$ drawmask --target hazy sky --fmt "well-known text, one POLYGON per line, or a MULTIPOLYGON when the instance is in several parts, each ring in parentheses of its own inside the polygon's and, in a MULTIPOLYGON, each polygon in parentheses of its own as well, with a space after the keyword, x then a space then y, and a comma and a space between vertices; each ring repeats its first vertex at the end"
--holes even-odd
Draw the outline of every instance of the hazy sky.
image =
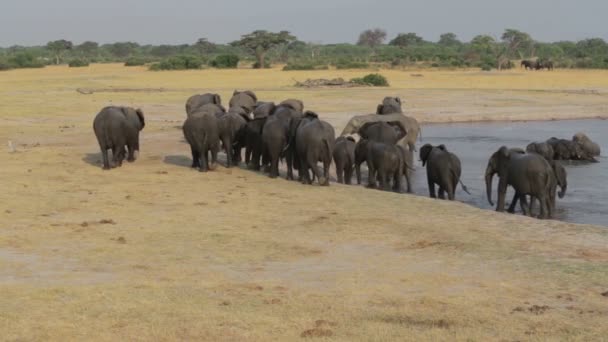
POLYGON ((3 0, 0 9, 0 46, 44 44, 48 41, 63 38, 79 43, 87 39, 103 43, 119 41, 133 41, 141 43, 165 44, 193 43, 201 36, 215 42, 228 42, 238 39, 240 35, 257 29, 288 30, 304 41, 331 43, 340 42, 354 42, 363 29, 378 27, 386 29, 390 38, 401 32, 415 32, 427 39, 436 41, 441 33, 454 32, 464 41, 478 34, 500 35, 505 28, 515 28, 530 33, 534 39, 545 41, 572 40, 593 37, 608 39, 608 0, 415 0, 296 0, 109 0, 3 0))

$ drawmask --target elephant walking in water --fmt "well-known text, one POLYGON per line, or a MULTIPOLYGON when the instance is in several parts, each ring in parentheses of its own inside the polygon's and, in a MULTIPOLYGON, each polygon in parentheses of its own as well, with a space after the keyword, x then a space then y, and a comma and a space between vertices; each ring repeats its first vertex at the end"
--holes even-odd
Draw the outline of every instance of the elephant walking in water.
POLYGON ((462 186, 464 191, 469 192, 460 180, 461 174, 461 163, 458 157, 454 154, 448 151, 445 145, 433 146, 430 144, 426 144, 420 148, 420 158, 424 167, 426 165, 429 193, 431 198, 436 198, 435 187, 436 183, 439 187, 439 198, 444 200, 446 191, 449 200, 455 200, 455 191, 459 182, 462 186))

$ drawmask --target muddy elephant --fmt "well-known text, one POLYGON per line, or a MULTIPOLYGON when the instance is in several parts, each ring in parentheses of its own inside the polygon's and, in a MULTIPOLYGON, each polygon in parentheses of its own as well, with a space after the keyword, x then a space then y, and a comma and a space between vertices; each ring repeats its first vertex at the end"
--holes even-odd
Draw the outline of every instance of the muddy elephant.
POLYGON ((239 163, 241 159, 241 150, 245 143, 245 139, 247 123, 250 120, 248 115, 242 107, 232 107, 227 113, 217 112, 215 114, 218 120, 218 128, 219 138, 226 154, 227 164, 225 165, 229 168, 239 163))
POLYGON ((290 124, 293 130, 295 127, 295 134, 292 140, 296 153, 295 157, 298 161, 298 172, 300 181, 305 184, 311 184, 312 182, 309 171, 312 171, 314 176, 318 179, 319 185, 325 186, 329 185, 329 171, 332 159, 332 153, 334 149, 335 139, 335 132, 333 127, 328 123, 319 119, 317 114, 311 111, 306 111, 302 117, 295 117, 290 124), (317 166, 318 162, 323 163, 323 171, 317 166))
POLYGON ((355 148, 356 144, 355 139, 349 136, 350 137, 340 137, 336 139, 332 155, 335 164, 338 183, 351 185, 355 161, 355 148))
POLYGON ((110 169, 110 164, 107 150, 111 148, 114 166, 121 166, 125 156, 125 145, 128 153, 127 161, 132 162, 136 159, 139 152, 139 134, 145 125, 144 112, 140 109, 136 109, 129 107, 108 106, 102 109, 96 116, 93 123, 93 128, 102 153, 103 165, 104 170, 110 169))
POLYGON ((591 140, 585 133, 579 132, 573 136, 572 141, 578 144, 586 155, 593 157, 600 156, 601 152, 599 145, 591 140))
POLYGON ((183 133, 186 141, 190 144, 193 162, 192 163, 192 168, 198 168, 200 172, 205 172, 210 169, 209 158, 209 154, 211 154, 211 163, 216 165, 217 159, 217 155, 219 148, 219 129, 218 120, 216 114, 203 113, 199 112, 193 112, 186 120, 183 125, 183 133))
MULTIPOLYGON (((448 151, 445 145, 432 146, 431 144, 426 144, 420 148, 420 158, 422 165, 426 167, 429 192, 431 198, 436 198, 435 185, 439 185, 439 190, 438 194, 440 199, 445 199, 446 192, 449 200, 454 200, 456 187, 460 183, 461 171, 461 163, 459 159, 455 154, 448 151)), ((466 187, 463 187, 467 192, 466 187)))
POLYGON ((221 98, 219 94, 207 93, 203 94, 199 94, 191 96, 187 101, 185 107, 187 115, 189 115, 195 111, 200 107, 206 104, 213 104, 221 106, 221 98))
POLYGON ((552 146, 549 143, 545 142, 534 142, 529 144, 526 148, 526 152, 530 153, 534 153, 538 154, 542 156, 548 161, 553 161, 555 153, 552 146))
POLYGON ((233 94, 229 102, 229 108, 242 107, 246 112, 246 114, 252 113, 252 111, 256 108, 256 104, 258 101, 257 97, 254 92, 249 90, 241 91, 234 90, 233 94))
POLYGON ((490 205, 494 205, 492 198, 492 181, 494 174, 498 174, 499 179, 498 190, 498 201, 496 211, 503 212, 505 208, 505 198, 508 185, 511 185, 515 190, 515 195, 521 200, 521 208, 525 215, 532 215, 525 196, 528 195, 539 199, 541 205, 540 218, 551 218, 549 199, 550 193, 551 179, 553 172, 549 163, 542 156, 532 153, 521 153, 520 151, 510 150, 505 146, 503 146, 491 156, 488 162, 485 175, 487 198, 490 205))

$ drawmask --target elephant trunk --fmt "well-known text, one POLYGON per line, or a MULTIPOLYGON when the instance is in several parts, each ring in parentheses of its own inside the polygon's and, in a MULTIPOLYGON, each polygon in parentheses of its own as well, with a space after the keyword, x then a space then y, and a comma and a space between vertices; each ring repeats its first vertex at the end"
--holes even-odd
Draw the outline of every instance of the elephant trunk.
POLYGON ((486 190, 488 202, 489 202, 491 206, 495 206, 492 200, 492 183, 494 172, 491 167, 492 166, 488 166, 485 173, 486 190))
POLYGON ((561 200, 562 197, 563 199, 565 195, 567 190, 567 185, 563 185, 559 188, 562 189, 558 192, 558 196, 561 200))

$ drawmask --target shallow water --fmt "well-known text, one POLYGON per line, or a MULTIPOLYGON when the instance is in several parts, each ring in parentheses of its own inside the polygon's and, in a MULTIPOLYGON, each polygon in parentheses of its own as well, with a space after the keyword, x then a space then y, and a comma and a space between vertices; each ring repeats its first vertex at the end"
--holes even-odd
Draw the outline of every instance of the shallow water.
MULTIPOLYGON (((486 199, 485 192, 484 174, 488 159, 491 155, 502 146, 525 148, 527 144, 533 141, 543 141, 554 136, 559 138, 570 139, 576 132, 584 132, 602 147, 602 153, 606 154, 608 147, 608 120, 565 120, 565 121, 498 123, 477 123, 424 125, 422 135, 422 140, 418 147, 425 143, 430 143, 434 145, 445 144, 449 150, 459 156, 463 166, 462 179, 472 196, 466 193, 459 186, 456 195, 457 200, 485 209, 492 209, 486 199)), ((571 222, 601 225, 608 226, 608 157, 598 157, 599 163, 564 162, 568 177, 568 188, 566 196, 562 199, 557 198, 555 219, 571 222)), ((426 183, 426 173, 418 161, 413 183, 414 192, 418 194, 428 196, 428 187, 426 183)), ((496 202, 496 188, 498 180, 494 176, 493 189, 493 198, 496 202)), ((507 203, 512 198, 513 192, 510 188, 507 194, 507 203)))

